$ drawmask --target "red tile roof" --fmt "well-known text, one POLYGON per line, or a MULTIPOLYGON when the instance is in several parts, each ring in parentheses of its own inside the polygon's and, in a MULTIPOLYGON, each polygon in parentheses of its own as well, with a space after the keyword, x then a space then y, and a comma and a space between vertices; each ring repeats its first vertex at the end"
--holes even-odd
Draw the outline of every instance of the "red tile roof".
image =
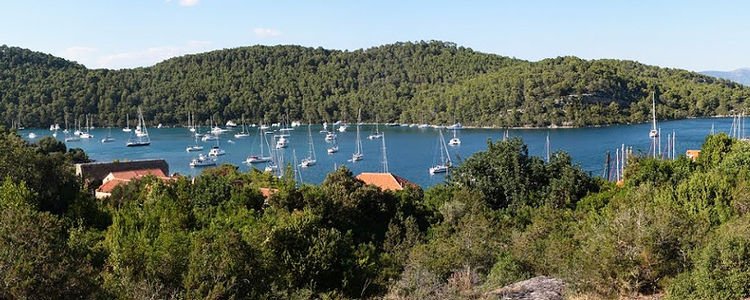
POLYGON ((140 177, 150 175, 158 177, 167 177, 161 169, 145 169, 141 170, 135 170, 115 172, 110 173, 114 178, 126 180, 131 180, 140 177))
POLYGON ((395 191, 402 190, 408 186, 412 186, 416 187, 416 184, 405 179, 401 177, 395 175, 391 173, 362 173, 358 175, 355 178, 362 181, 366 184, 370 184, 374 185, 378 187, 383 191, 388 190, 395 191))
POLYGON ((116 178, 114 179, 109 181, 101 185, 97 190, 97 192, 106 193, 111 193, 114 188, 120 184, 129 182, 131 180, 125 180, 116 178))
POLYGON ((276 193, 280 190, 272 188, 260 188, 260 191, 264 198, 267 198, 276 193))
POLYGON ((98 197, 104 197, 109 196, 116 186, 129 182, 134 179, 146 176, 154 176, 163 180, 172 180, 172 177, 167 177, 161 169, 156 168, 156 169, 131 170, 129 171, 111 172, 105 177, 103 183, 96 191, 98 197))

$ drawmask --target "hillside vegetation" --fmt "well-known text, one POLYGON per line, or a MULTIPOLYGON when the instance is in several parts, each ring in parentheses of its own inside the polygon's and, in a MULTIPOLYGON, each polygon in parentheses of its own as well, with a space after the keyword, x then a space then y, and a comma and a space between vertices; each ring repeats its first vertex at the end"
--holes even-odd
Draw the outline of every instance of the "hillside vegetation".
POLYGON ((484 294, 510 283, 542 275, 557 277, 567 285, 566 295, 587 299, 626 298, 656 294, 672 299, 742 299, 750 295, 750 144, 721 134, 707 137, 697 162, 683 157, 665 161, 632 156, 625 172, 625 184, 620 186, 587 175, 563 152, 554 153, 548 162, 530 155, 522 140, 488 142, 488 150, 475 153, 454 170, 445 183, 423 190, 416 188, 386 193, 357 179, 344 167, 329 174, 321 185, 299 185, 288 177, 278 178, 254 169, 246 174, 229 165, 207 170, 195 178, 181 177, 170 182, 147 177, 116 187, 111 198, 96 200, 76 178, 70 162, 86 157, 48 136, 31 145, 16 133, 0 127, 0 276, 0 298, 173 299, 340 299, 363 298, 411 299, 493 299, 484 294), (279 191, 264 200, 259 187, 274 187, 279 191))
POLYGON ((22 125, 45 127, 53 123, 63 123, 66 113, 71 121, 91 113, 96 126, 124 125, 127 114, 134 115, 138 106, 142 107, 149 124, 185 124, 189 110, 196 113, 198 121, 206 122, 212 117, 219 122, 240 119, 243 115, 251 122, 277 122, 287 113, 291 119, 317 122, 345 119, 351 122, 356 119, 357 110, 362 108, 364 121, 448 124, 456 121, 475 126, 498 126, 597 125, 645 121, 649 115, 651 91, 657 91, 659 99, 658 113, 661 118, 678 118, 729 114, 734 109, 742 108, 750 93, 750 88, 728 81, 682 70, 653 67, 630 61, 610 60, 584 60, 573 57, 562 57, 533 62, 478 52, 446 42, 397 43, 363 50, 343 51, 295 46, 257 46, 220 50, 170 59, 150 67, 120 70, 88 69, 79 64, 45 54, 15 47, 0 46, 0 123, 9 124, 20 119, 22 125))

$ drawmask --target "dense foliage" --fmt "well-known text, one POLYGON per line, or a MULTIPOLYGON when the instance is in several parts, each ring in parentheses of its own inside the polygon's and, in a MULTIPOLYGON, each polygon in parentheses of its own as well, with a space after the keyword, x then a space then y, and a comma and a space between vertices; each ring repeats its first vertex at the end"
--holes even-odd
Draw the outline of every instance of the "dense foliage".
POLYGON ((255 170, 244 174, 231 164, 208 170, 194 179, 181 177, 168 182, 149 176, 115 188, 112 197, 98 202, 72 174, 70 164, 79 155, 49 141, 28 144, 15 133, 2 129, 0 169, 0 265, 0 298, 250 298, 275 299, 342 298, 442 299, 483 298, 489 290, 537 275, 557 276, 567 282, 568 294, 594 298, 639 296, 658 293, 674 299, 738 299, 750 296, 750 214, 750 143, 719 134, 707 137, 699 159, 658 160, 631 156, 622 186, 588 176, 563 153, 555 153, 548 162, 530 156, 521 140, 489 141, 487 149, 468 158, 441 184, 424 191, 415 187, 396 192, 384 191, 356 180, 345 167, 331 173, 321 185, 298 185, 290 178, 280 178, 255 170), (39 175, 63 179, 58 183, 38 181, 39 175), (259 188, 272 187, 275 192, 265 199, 259 188))
POLYGON ((222 50, 170 59, 150 67, 123 70, 87 69, 81 65, 48 55, 14 47, 0 46, 0 123, 44 127, 54 123, 63 124, 67 114, 71 125, 89 113, 97 126, 124 125, 127 113, 133 117, 138 106, 142 107, 149 124, 185 124, 189 112, 194 112, 199 122, 237 120, 244 115, 249 122, 277 122, 287 113, 291 119, 319 122, 343 119, 354 121, 360 107, 365 121, 451 124, 456 121, 478 126, 503 126, 596 125, 645 121, 650 113, 650 93, 656 91, 660 100, 658 111, 660 118, 679 118, 725 114, 742 107, 750 94, 750 89, 736 83, 682 70, 653 67, 630 61, 608 60, 584 60, 573 57, 563 57, 533 62, 477 52, 451 43, 427 42, 392 44, 363 50, 343 51, 295 46, 256 46, 222 50))

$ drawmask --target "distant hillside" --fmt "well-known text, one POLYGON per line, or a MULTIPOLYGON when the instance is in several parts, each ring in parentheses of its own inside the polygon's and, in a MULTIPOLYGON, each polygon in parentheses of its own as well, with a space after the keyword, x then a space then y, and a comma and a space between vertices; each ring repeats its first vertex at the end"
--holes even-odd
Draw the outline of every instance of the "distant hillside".
POLYGON ((703 74, 733 81, 750 87, 750 68, 743 68, 730 71, 706 71, 700 72, 703 74))
POLYGON ((97 126, 124 125, 126 114, 134 115, 137 107, 141 105, 149 123, 184 124, 189 110, 195 112, 197 120, 206 121, 211 117, 222 123, 229 119, 237 120, 243 115, 251 122, 276 122, 287 112, 291 119, 318 122, 342 119, 355 121, 358 108, 362 108, 364 121, 427 123, 451 123, 457 121, 470 125, 497 126, 595 125, 646 121, 650 107, 648 98, 652 90, 658 90, 660 101, 658 108, 660 118, 678 118, 724 114, 741 105, 750 97, 750 89, 733 82, 682 70, 653 67, 630 61, 608 60, 587 61, 573 57, 563 57, 532 62, 479 52, 447 42, 396 43, 358 51, 344 51, 294 46, 255 46, 221 50, 169 59, 151 67, 121 70, 87 69, 81 65, 45 54, 15 47, 0 46, 0 123, 9 124, 18 119, 26 126, 45 127, 52 123, 63 123, 67 112, 71 121, 91 113, 97 126))

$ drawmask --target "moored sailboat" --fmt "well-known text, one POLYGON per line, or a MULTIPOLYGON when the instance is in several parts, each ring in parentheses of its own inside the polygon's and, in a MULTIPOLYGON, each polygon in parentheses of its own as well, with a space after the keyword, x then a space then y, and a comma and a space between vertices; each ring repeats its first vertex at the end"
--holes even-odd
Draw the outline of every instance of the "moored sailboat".
MULTIPOLYGON (((272 158, 269 156, 265 156, 264 151, 264 142, 268 146, 268 142, 262 126, 259 130, 259 141, 260 153, 256 155, 250 155, 245 161, 246 164, 261 163, 269 162, 272 158)), ((270 151, 270 147, 268 147, 269 151, 270 151)))
POLYGON ((311 133, 311 126, 312 125, 308 124, 308 140, 309 146, 308 157, 302 159, 300 164, 298 165, 301 167, 309 167, 315 165, 317 162, 316 156, 315 154, 314 145, 311 133))
POLYGON ((438 130, 439 134, 438 143, 440 157, 439 161, 435 162, 429 169, 429 174, 433 175, 437 173, 446 173, 451 166, 450 154, 448 153, 448 149, 446 145, 442 130, 438 130))
POLYGON ((147 130, 142 112, 139 106, 138 111, 138 124, 137 129, 135 133, 131 135, 126 144, 127 147, 131 147, 150 146, 150 138, 147 130))
POLYGON ((358 121, 356 127, 355 151, 352 155, 352 157, 351 161, 354 162, 361 160, 364 156, 362 152, 362 145, 360 135, 361 112, 361 109, 359 110, 358 121))
POLYGON ((126 127, 121 130, 124 132, 131 132, 132 130, 129 126, 129 114, 126 114, 126 127))
POLYGON ((248 131, 247 133, 246 125, 244 119, 244 114, 242 117, 242 122, 241 124, 242 128, 242 132, 235 134, 234 135, 235 138, 241 138, 248 137, 249 135, 248 131))
POLYGON ((372 140, 375 139, 379 139, 384 135, 380 132, 379 131, 379 125, 376 116, 375 128, 375 132, 369 135, 368 138, 368 139, 372 140))

